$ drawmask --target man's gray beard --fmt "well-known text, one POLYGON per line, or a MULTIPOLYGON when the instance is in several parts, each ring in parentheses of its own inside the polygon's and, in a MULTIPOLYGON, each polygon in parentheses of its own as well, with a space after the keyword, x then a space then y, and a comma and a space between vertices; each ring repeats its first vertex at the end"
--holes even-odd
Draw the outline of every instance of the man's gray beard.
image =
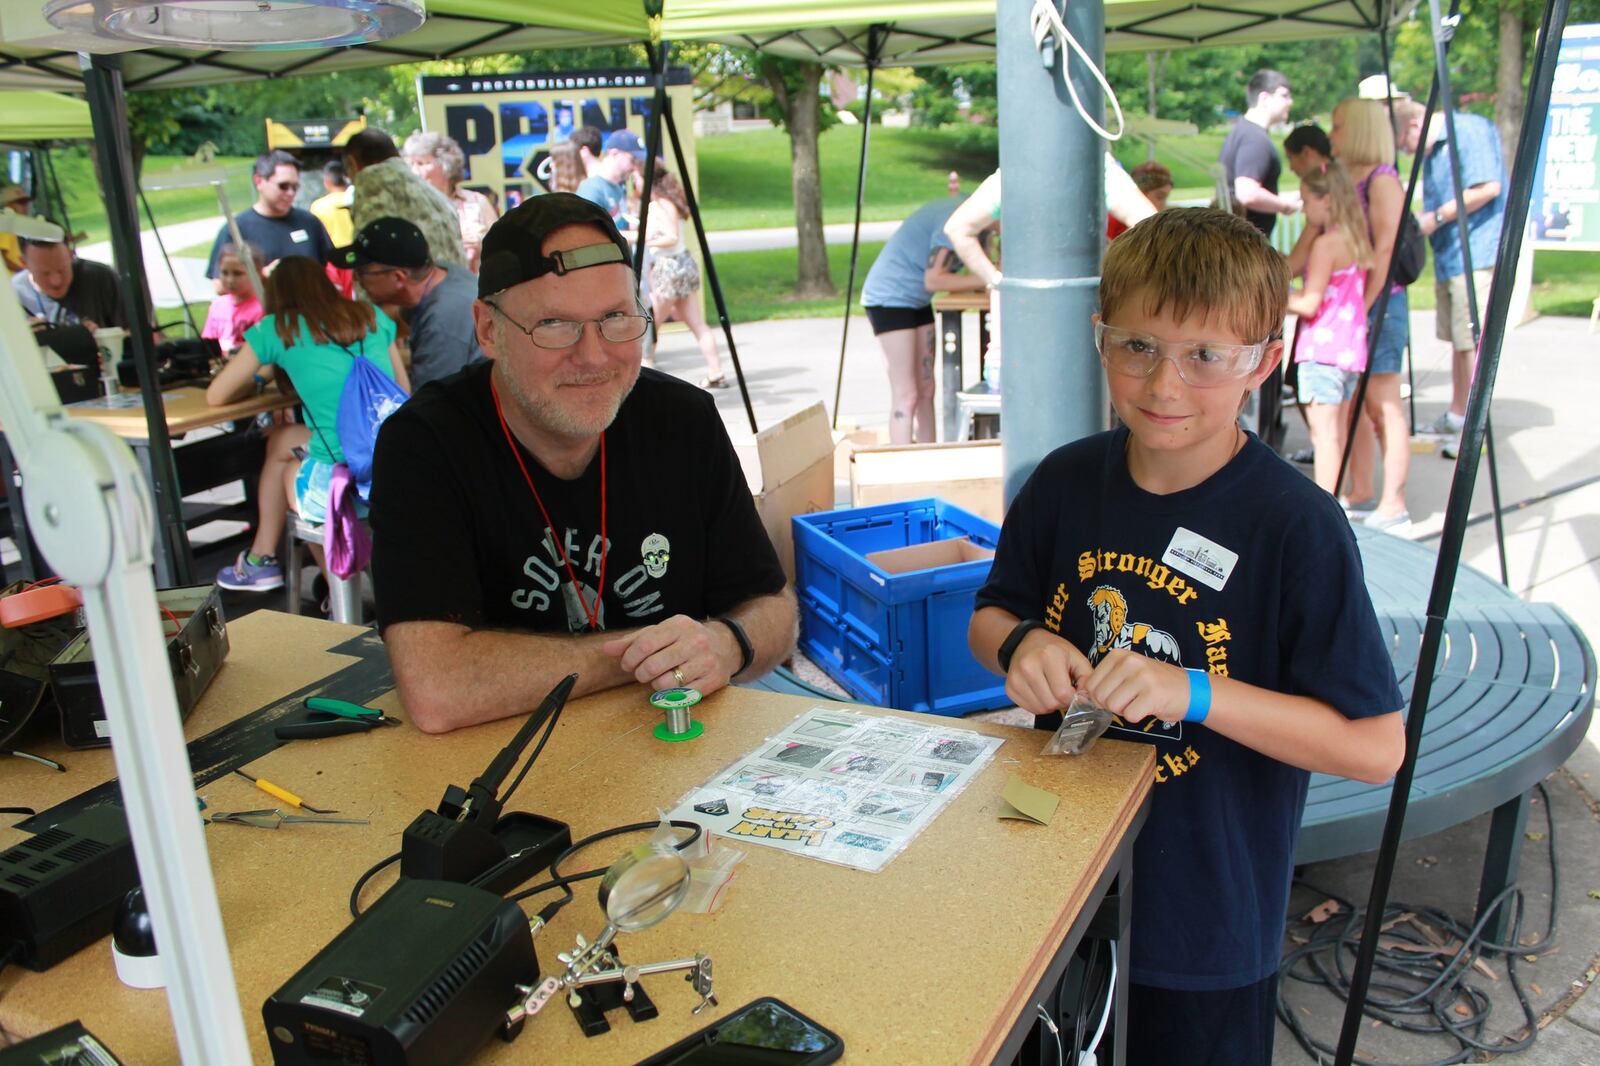
POLYGON ((524 416, 540 431, 570 439, 582 439, 597 436, 610 426, 638 381, 639 374, 638 364, 633 368, 633 377, 601 424, 595 425, 584 424, 575 419, 556 400, 538 401, 525 394, 502 360, 496 360, 492 371, 498 384, 508 393, 524 416))

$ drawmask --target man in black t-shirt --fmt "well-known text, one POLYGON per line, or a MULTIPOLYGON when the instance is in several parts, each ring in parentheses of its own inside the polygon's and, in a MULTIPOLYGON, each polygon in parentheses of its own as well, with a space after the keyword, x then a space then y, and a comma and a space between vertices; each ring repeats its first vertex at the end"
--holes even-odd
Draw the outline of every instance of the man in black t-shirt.
POLYGON ((91 330, 106 327, 127 327, 129 317, 124 313, 118 276, 112 268, 101 263, 77 258, 69 244, 23 238, 20 242, 24 272, 12 276, 12 285, 25 310, 40 325, 82 325, 91 330))
POLYGON ((578 672, 577 695, 636 681, 661 689, 687 685, 706 693, 770 669, 794 647, 796 609, 713 401, 704 391, 640 365, 647 324, 622 239, 604 209, 568 193, 532 197, 497 221, 485 237, 473 325, 488 360, 424 389, 385 422, 377 444, 371 500, 377 616, 402 699, 417 726, 433 733, 529 711, 566 673, 578 672))
POLYGON ((1270 238, 1278 214, 1291 215, 1300 209, 1299 192, 1278 194, 1278 180, 1283 168, 1277 150, 1266 130, 1287 120, 1292 104, 1292 96, 1287 78, 1277 70, 1264 69, 1256 72, 1247 84, 1247 111, 1235 123, 1221 148, 1220 161, 1226 173, 1226 183, 1236 211, 1242 211, 1249 221, 1270 238))
MULTIPOLYGON (((299 162, 287 152, 275 149, 257 158, 253 168, 253 180, 257 195, 255 203, 237 214, 234 220, 243 239, 261 252, 262 261, 256 267, 264 268, 282 258, 296 256, 312 258, 326 266, 334 250, 323 223, 314 215, 293 205, 301 184, 299 162)), ((218 261, 223 248, 235 243, 231 227, 225 222, 219 230, 212 249, 206 273, 207 278, 217 279, 218 261)), ((219 280, 216 291, 223 292, 219 280)))

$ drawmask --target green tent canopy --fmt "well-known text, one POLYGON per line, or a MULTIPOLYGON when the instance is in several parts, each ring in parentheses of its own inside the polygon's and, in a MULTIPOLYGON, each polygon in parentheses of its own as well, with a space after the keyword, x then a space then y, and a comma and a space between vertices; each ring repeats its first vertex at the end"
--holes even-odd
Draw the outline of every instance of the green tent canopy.
POLYGON ((62 140, 84 140, 92 138, 93 134, 88 105, 81 100, 54 92, 36 91, 0 91, 0 144, 62 140))
MULTIPOLYGON (((656 21, 647 16, 644 0, 585 0, 532 5, 523 0, 426 0, 428 20, 414 33, 375 44, 340 49, 232 52, 143 49, 123 52, 125 86, 130 89, 167 88, 540 49, 599 46, 650 40, 716 40, 839 65, 866 63, 875 26, 877 63, 886 66, 961 61, 993 54, 995 6, 993 0, 665 0, 665 14, 656 21)), ((1237 44, 1369 32, 1395 17, 1393 0, 1105 0, 1108 51, 1165 49, 1207 44, 1237 44)), ((22 36, 0 22, 9 40, 0 40, 0 89, 51 87, 73 92, 82 88, 77 56, 65 40, 22 36)))

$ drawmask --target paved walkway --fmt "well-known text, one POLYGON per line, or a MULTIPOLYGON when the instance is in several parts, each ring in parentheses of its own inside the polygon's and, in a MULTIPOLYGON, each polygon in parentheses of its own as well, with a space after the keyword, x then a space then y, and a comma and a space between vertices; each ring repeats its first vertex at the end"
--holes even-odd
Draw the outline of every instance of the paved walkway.
MULTIPOLYGON (((1600 485, 1580 483, 1600 470, 1600 422, 1589 408, 1600 385, 1599 341, 1579 319, 1543 318, 1510 333, 1493 407, 1511 586, 1520 596, 1559 604, 1594 639, 1600 632, 1600 485)), ((1559 863, 1558 952, 1517 964, 1531 1002, 1545 1022, 1535 1046, 1512 1061, 1553 1066, 1600 1065, 1600 993, 1590 992, 1600 961, 1600 725, 1596 725, 1564 771, 1548 779, 1559 863)), ((734 329, 759 426, 766 426, 821 398, 831 409, 842 322, 836 318, 752 323, 734 329)), ((1445 909, 1460 918, 1471 918, 1487 833, 1487 816, 1402 847, 1392 899, 1445 909)), ((879 355, 864 318, 850 323, 840 426, 883 426, 889 395, 879 355)), ((1415 523, 1412 538, 1436 545, 1455 464, 1428 450, 1414 456, 1407 495, 1415 523)), ((1449 396, 1448 351, 1433 338, 1432 313, 1412 315, 1418 424, 1435 418, 1449 396)), ((1543 806, 1533 808, 1520 874, 1527 903, 1526 934, 1543 932, 1552 889, 1543 806)), ((1415 1063, 1439 1059, 1454 1044, 1367 1025, 1357 1053, 1376 1062, 1415 1063)), ((1489 512, 1487 467, 1473 496, 1474 521, 1464 544, 1463 561, 1494 577, 1499 573, 1489 512)), ((1318 864, 1302 872, 1308 882, 1364 903, 1371 875, 1371 856, 1318 864)), ((1288 999, 1319 1040, 1335 1041, 1343 1005, 1328 994, 1294 982, 1288 999)), ((1489 1035, 1497 1039, 1522 1021, 1503 963, 1495 962, 1495 978, 1473 977, 1493 1002, 1489 1035)), ((692 380, 702 375, 699 357, 687 332, 667 332, 658 350, 658 366, 692 380)), ((736 443, 752 437, 736 388, 718 393, 717 401, 736 443)), ((1312 1061, 1280 1023, 1275 1062, 1281 1066, 1312 1061)), ((1302 914, 1324 897, 1298 889, 1293 904, 1302 914)), ((1291 429, 1291 447, 1308 443, 1298 422, 1291 429)))

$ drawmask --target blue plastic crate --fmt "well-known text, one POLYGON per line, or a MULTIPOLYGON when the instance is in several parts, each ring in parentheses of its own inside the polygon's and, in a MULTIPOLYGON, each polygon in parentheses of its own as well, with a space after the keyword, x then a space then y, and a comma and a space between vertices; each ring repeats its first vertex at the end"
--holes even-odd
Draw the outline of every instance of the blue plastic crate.
POLYGON ((968 650, 966 636, 977 591, 986 580, 991 564, 987 558, 906 573, 890 573, 865 559, 869 553, 947 539, 970 538, 975 545, 993 550, 1000 532, 994 524, 940 499, 931 498, 795 516, 793 522, 797 590, 800 607, 800 646, 809 658, 858 699, 873 705, 952 716, 1009 705, 1002 678, 982 667, 968 650))

